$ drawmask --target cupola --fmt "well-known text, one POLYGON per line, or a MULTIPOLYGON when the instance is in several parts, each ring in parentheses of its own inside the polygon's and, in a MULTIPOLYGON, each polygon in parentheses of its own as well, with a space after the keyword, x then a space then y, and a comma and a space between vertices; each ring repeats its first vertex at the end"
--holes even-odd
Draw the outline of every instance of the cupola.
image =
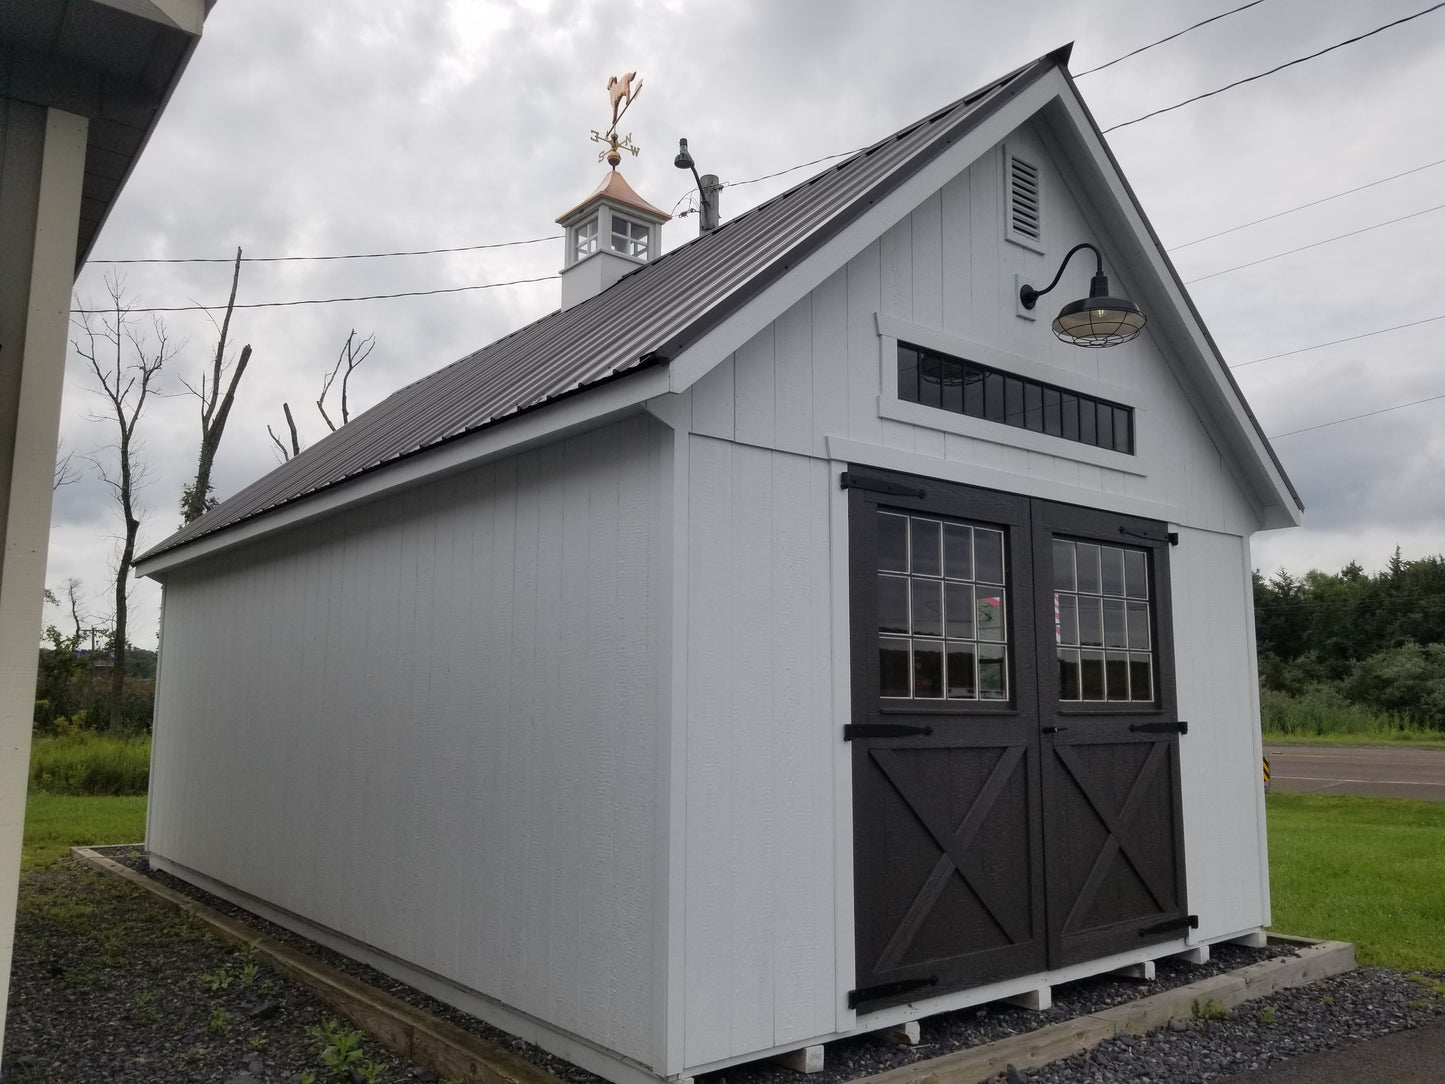
POLYGON ((616 124, 641 89, 641 81, 632 87, 636 72, 610 79, 608 86, 613 108, 612 126, 604 133, 592 132, 593 140, 609 145, 604 157, 610 168, 596 189, 581 203, 555 220, 565 229, 564 265, 561 274, 562 291, 561 306, 565 310, 602 292, 620 278, 653 259, 661 253, 661 229, 670 216, 639 197, 618 169, 622 150, 638 153, 629 136, 618 137, 616 124))

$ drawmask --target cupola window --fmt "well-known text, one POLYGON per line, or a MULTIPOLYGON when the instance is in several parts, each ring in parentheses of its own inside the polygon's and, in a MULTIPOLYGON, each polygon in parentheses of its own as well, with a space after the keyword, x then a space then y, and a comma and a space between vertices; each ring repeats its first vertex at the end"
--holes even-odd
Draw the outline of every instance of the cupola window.
POLYGON ((580 224, 574 228, 573 255, 574 262, 591 255, 598 250, 598 220, 596 216, 580 224))
POLYGON ((611 217, 612 227, 611 238, 613 251, 644 261, 648 258, 650 229, 647 225, 622 217, 614 212, 611 217))

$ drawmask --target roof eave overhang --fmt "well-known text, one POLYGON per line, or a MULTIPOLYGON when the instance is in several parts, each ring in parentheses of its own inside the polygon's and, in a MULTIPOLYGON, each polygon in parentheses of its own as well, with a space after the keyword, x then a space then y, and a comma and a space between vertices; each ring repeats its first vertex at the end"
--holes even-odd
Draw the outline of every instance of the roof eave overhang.
POLYGON ((814 249, 781 258, 772 279, 750 304, 740 305, 674 354, 669 370, 673 392, 684 391, 922 202, 1017 128, 1044 113, 1063 142, 1093 203, 1106 211, 1105 234, 1117 249, 1109 255, 1130 270, 1135 281, 1151 280, 1145 296, 1150 298, 1151 333, 1166 333, 1191 371, 1193 390, 1206 398, 1210 416, 1245 474, 1262 529, 1298 526, 1304 507, 1185 288, 1074 85, 1062 66, 1044 67, 1035 78, 995 91, 1010 99, 966 117, 956 137, 930 161, 814 249))
POLYGON ((513 416, 443 444, 421 449, 409 456, 379 465, 374 469, 177 546, 143 555, 134 565, 136 576, 161 577, 174 569, 231 548, 393 493, 398 489, 430 481, 505 455, 644 410, 647 401, 668 393, 666 367, 653 367, 624 374, 617 378, 513 416))
MULTIPOLYGON (((6 95, 36 105, 71 113, 88 119, 85 184, 75 266, 78 275, 154 131, 200 40, 205 18, 217 0, 71 0, 59 42, 23 24, 21 34, 0 44, 15 66, 4 86, 6 95), (113 36, 133 28, 138 41, 157 35, 143 79, 131 80, 69 56, 66 35, 95 38, 94 26, 108 11, 122 14, 104 19, 105 33, 113 36), (138 139, 115 140, 106 125, 141 134, 138 139), (95 163, 107 163, 103 171, 95 163)), ((129 43, 110 41, 107 47, 123 56, 129 43)))

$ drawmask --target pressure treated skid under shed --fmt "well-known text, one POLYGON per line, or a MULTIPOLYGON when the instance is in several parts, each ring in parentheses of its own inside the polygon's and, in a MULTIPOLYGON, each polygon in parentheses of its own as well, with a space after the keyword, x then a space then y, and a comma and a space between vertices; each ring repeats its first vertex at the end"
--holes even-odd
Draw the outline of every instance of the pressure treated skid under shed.
POLYGON ((605 288, 398 393, 154 549, 140 564, 165 587, 148 843, 158 865, 339 947, 620 1084, 694 1074, 1003 996, 1046 996, 1050 984, 1258 933, 1269 920, 1248 537, 1299 521, 1299 504, 1068 77, 1064 49, 1005 77, 605 288), (1020 282, 1042 283, 1079 240, 1100 247, 1111 279, 1150 316, 1144 335, 1112 350, 1075 350, 1016 302, 1020 282))

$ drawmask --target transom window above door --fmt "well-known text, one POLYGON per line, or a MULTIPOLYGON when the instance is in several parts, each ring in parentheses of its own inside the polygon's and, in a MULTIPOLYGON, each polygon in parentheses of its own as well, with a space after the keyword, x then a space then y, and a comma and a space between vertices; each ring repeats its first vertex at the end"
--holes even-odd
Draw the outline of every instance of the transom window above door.
POLYGON ((1150 702, 1155 701, 1154 662, 1148 556, 1143 550, 1055 538, 1053 542, 1054 619, 1059 675, 1059 693, 1061 701, 1150 702))
POLYGON ((879 510, 877 514, 877 598, 880 695, 887 699, 925 701, 997 701, 1009 699, 1008 630, 1004 534, 1001 530, 940 518, 879 510))

